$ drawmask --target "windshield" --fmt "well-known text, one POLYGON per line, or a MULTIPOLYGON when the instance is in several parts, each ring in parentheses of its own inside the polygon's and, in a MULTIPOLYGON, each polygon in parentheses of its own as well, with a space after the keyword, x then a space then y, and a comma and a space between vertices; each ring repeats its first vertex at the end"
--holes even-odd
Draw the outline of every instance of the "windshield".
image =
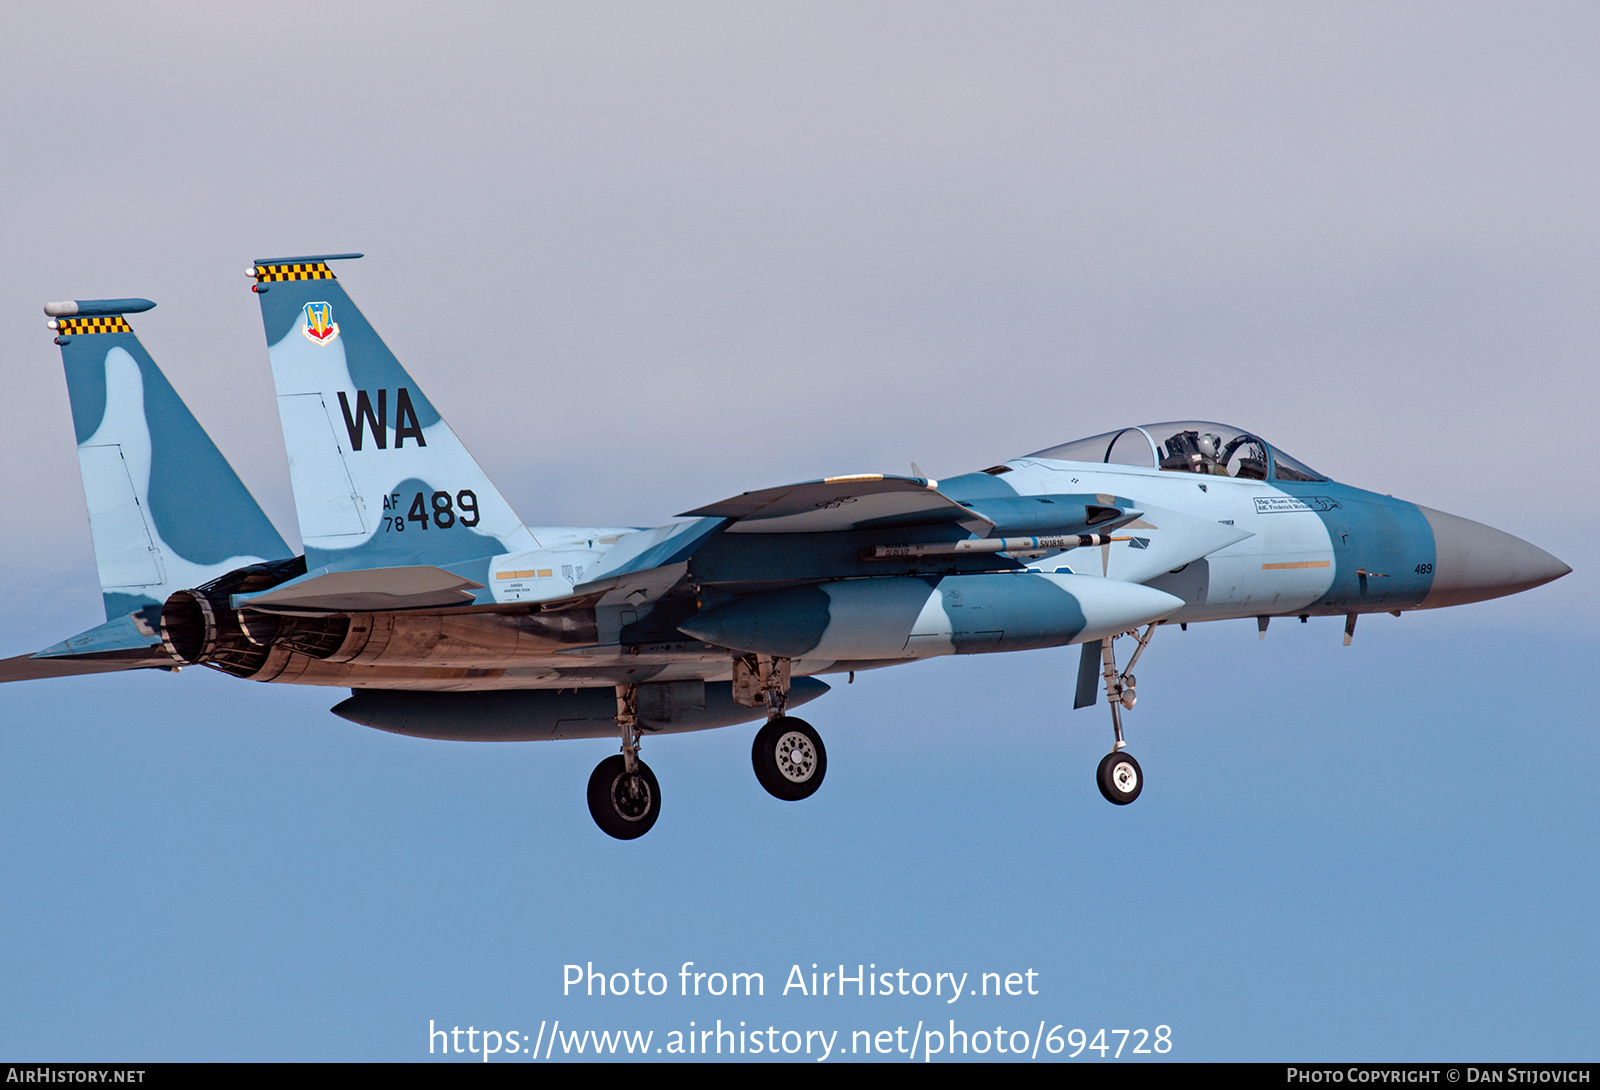
POLYGON ((1031 454, 1030 458, 1136 466, 1171 471, 1260 480, 1323 481, 1328 479, 1252 434, 1227 425, 1201 421, 1180 421, 1131 427, 1056 446, 1031 454))

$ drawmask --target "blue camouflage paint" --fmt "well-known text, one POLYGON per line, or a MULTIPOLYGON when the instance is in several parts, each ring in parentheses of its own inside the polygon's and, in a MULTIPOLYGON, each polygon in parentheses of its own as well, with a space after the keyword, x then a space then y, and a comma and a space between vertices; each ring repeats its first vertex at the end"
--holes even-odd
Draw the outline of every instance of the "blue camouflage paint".
POLYGON ((152 439, 152 457, 148 496, 150 515, 164 542, 183 558, 198 564, 213 564, 234 556, 247 555, 272 560, 289 558, 292 552, 245 486, 143 349, 135 355, 145 379, 145 406, 152 439))
POLYGON ((311 567, 353 568, 421 563, 438 565, 536 548, 537 542, 409 374, 323 265, 297 262, 290 267, 258 265, 257 284, 302 535, 311 567), (478 515, 468 527, 455 507, 467 490, 475 494, 478 515), (425 498, 417 520, 410 516, 418 492, 425 498), (448 514, 443 527, 434 516, 448 514))
POLYGON ((142 349, 133 333, 109 333, 65 338, 61 348, 74 426, 75 442, 81 445, 99 429, 104 417, 107 397, 106 358, 112 348, 121 347, 137 360, 142 349))
POLYGON ((143 384, 144 415, 151 442, 151 463, 148 490, 149 514, 163 542, 182 558, 197 564, 213 564, 234 556, 249 555, 267 559, 287 558, 291 551, 230 466, 133 333, 74 335, 62 349, 78 444, 92 437, 103 421, 106 402, 106 360, 115 349, 123 350, 137 363, 143 384))
POLYGON ((1415 504, 1333 482, 1274 482, 1275 487, 1312 507, 1329 532, 1334 558, 1334 577, 1327 592, 1303 612, 1374 612, 1415 607, 1425 598, 1432 584, 1436 553, 1432 528, 1415 504), (1362 568, 1369 573, 1364 582, 1359 573, 1362 568))
MULTIPOLYGON (((702 583, 754 583, 923 574, 933 570, 940 574, 1024 568, 1025 563, 1000 553, 918 559, 862 560, 861 550, 884 542, 884 532, 851 530, 825 533, 721 534, 712 537, 689 558, 690 577, 702 583)), ((894 530, 894 541, 909 543, 946 542, 971 537, 965 529, 948 522, 894 530)))
POLYGON ((883 633, 886 642, 876 649, 887 655, 903 651, 924 609, 935 593, 949 625, 948 644, 958 655, 1059 646, 1070 642, 1088 626, 1079 602, 1071 593, 1042 576, 991 573, 935 577, 902 577, 834 582, 759 593, 700 613, 681 625, 681 631, 709 642, 767 654, 800 658, 820 648, 835 648, 843 630, 858 634, 864 625, 883 633))
MULTIPOLYGON (((429 528, 423 529, 421 523, 407 521, 404 531, 384 530, 381 520, 375 533, 349 549, 325 549, 310 545, 305 546, 308 569, 344 570, 415 565, 451 566, 460 562, 492 557, 511 551, 507 543, 456 522, 446 529, 433 526, 430 519, 429 528)), ((380 518, 385 515, 404 520, 415 495, 420 492, 424 497, 425 505, 435 491, 448 491, 414 478, 408 478, 395 485, 391 493, 400 497, 393 510, 375 512, 380 518)))
POLYGON ((285 337, 296 333, 303 321, 305 304, 312 302, 328 302, 332 309, 332 321, 338 325, 340 338, 344 343, 346 364, 354 391, 407 388, 419 427, 425 429, 440 421, 440 416, 409 374, 335 279, 266 281, 258 285, 261 310, 268 346, 275 345, 285 337))
POLYGON ((626 536, 587 571, 578 586, 584 587, 632 573, 645 571, 690 560, 702 545, 728 523, 727 518, 701 517, 689 522, 635 532, 626 536), (652 534, 661 536, 652 544, 646 544, 652 534))
MULTIPOLYGON (((288 558, 289 548, 132 331, 76 332, 58 338, 92 523, 112 510, 125 509, 144 522, 154 556, 150 576, 165 571, 166 585, 121 583, 114 577, 129 572, 114 561, 108 569, 97 542, 97 563, 102 579, 102 596, 108 621, 161 603, 173 587, 212 578, 234 561, 288 558), (100 476, 104 461, 84 461, 91 449, 118 449, 132 476, 119 486, 100 476), (136 507, 105 506, 108 485, 114 494, 119 488, 136 507), (118 397, 112 405, 112 369, 118 374, 118 397)), ((80 314, 114 314, 119 304, 132 303, 131 311, 145 310, 155 304, 142 300, 111 300, 80 303, 80 314)))
MULTIPOLYGON (((819 645, 829 625, 831 600, 819 584, 769 592, 741 599, 696 615, 682 626, 684 633, 737 649, 750 649, 749 637, 755 637, 760 653, 798 658, 819 645)), ((905 619, 907 627, 915 617, 914 613, 905 619)))
POLYGON ((1127 510, 1137 510, 1141 505, 1124 497, 1112 496, 1107 500, 1096 494, 1052 494, 1047 496, 1031 496, 1011 498, 984 498, 965 502, 970 509, 992 520, 996 524, 987 536, 1002 537, 1086 532, 1094 529, 1096 523, 1089 521, 1089 507, 1115 507, 1127 510))
POLYGON ((965 474, 950 478, 942 479, 938 482, 938 491, 959 503, 970 504, 988 498, 1005 500, 1018 498, 1019 492, 1004 480, 1005 475, 997 476, 980 472, 965 474))
POLYGON ((104 607, 108 622, 113 622, 144 609, 151 607, 158 608, 165 603, 148 596, 130 594, 122 592, 102 592, 104 607))
POLYGON ((966 575, 947 577, 939 582, 945 613, 951 620, 953 645, 957 654, 985 653, 1059 646, 1068 643, 1086 628, 1087 623, 1078 600, 1069 592, 1046 579, 1025 574, 1007 575, 966 575))

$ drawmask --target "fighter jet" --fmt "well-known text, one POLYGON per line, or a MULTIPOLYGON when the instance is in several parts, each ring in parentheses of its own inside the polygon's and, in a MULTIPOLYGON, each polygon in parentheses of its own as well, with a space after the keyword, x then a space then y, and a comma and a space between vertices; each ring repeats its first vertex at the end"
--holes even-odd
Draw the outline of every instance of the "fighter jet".
POLYGON ((1342 617, 1347 645, 1362 614, 1455 606, 1527 590, 1569 573, 1570 567, 1528 542, 1476 522, 1335 482, 1250 432, 1218 423, 1181 421, 1121 428, 948 479, 861 473, 760 489, 700 507, 656 528, 526 526, 343 289, 328 263, 358 254, 259 259, 247 270, 261 307, 304 552, 292 552, 138 341, 126 319, 155 305, 141 298, 53 303, 44 308, 63 357, 107 622, 44 650, 0 662, 0 681, 198 664, 247 680, 348 688, 333 713, 360 724, 420 738, 481 741, 617 737, 621 751, 599 763, 588 782, 588 806, 601 831, 623 840, 644 835, 659 817, 662 789, 639 753, 644 737, 765 720, 751 747, 756 779, 777 799, 804 800, 823 784, 828 760, 820 733, 791 711, 829 690, 821 678, 941 656, 1081 645, 1075 707, 1108 701, 1114 745, 1096 770, 1100 793, 1121 806, 1140 796, 1144 773, 1125 745, 1122 714, 1135 706, 1134 667, 1162 625, 1247 618, 1342 617), (1125 636, 1132 652, 1119 667, 1114 642, 1125 636))

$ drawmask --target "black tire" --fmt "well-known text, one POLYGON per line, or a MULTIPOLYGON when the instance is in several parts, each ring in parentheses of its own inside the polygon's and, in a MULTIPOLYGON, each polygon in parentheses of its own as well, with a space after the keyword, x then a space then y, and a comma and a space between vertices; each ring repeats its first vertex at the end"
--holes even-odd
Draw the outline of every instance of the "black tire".
POLYGON ((1143 786, 1142 771, 1137 761, 1125 751, 1114 751, 1103 758, 1098 767, 1097 780, 1100 791, 1107 800, 1118 805, 1127 805, 1139 797, 1143 786))
POLYGON ((660 802, 660 788, 652 770, 642 761, 637 761, 637 772, 631 775, 627 772, 625 759, 620 753, 601 761, 591 774, 587 791, 588 804, 592 817, 603 832, 616 839, 627 840, 638 838, 650 830, 659 816, 660 802))
POLYGON ((820 737, 810 724, 799 718, 780 716, 769 721, 756 735, 752 749, 752 761, 757 780, 769 794, 786 801, 797 801, 811 796, 822 784, 826 770, 826 752, 820 737))

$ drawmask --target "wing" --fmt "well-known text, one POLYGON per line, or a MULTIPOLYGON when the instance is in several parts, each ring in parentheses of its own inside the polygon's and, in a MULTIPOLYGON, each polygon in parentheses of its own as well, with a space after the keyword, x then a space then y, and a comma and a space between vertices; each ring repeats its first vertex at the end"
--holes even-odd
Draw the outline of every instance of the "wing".
POLYGON ((728 519, 728 533, 810 533, 950 524, 981 535, 993 528, 993 521, 937 491, 937 482, 914 478, 879 475, 856 475, 829 478, 750 492, 685 513, 689 516, 728 519))

